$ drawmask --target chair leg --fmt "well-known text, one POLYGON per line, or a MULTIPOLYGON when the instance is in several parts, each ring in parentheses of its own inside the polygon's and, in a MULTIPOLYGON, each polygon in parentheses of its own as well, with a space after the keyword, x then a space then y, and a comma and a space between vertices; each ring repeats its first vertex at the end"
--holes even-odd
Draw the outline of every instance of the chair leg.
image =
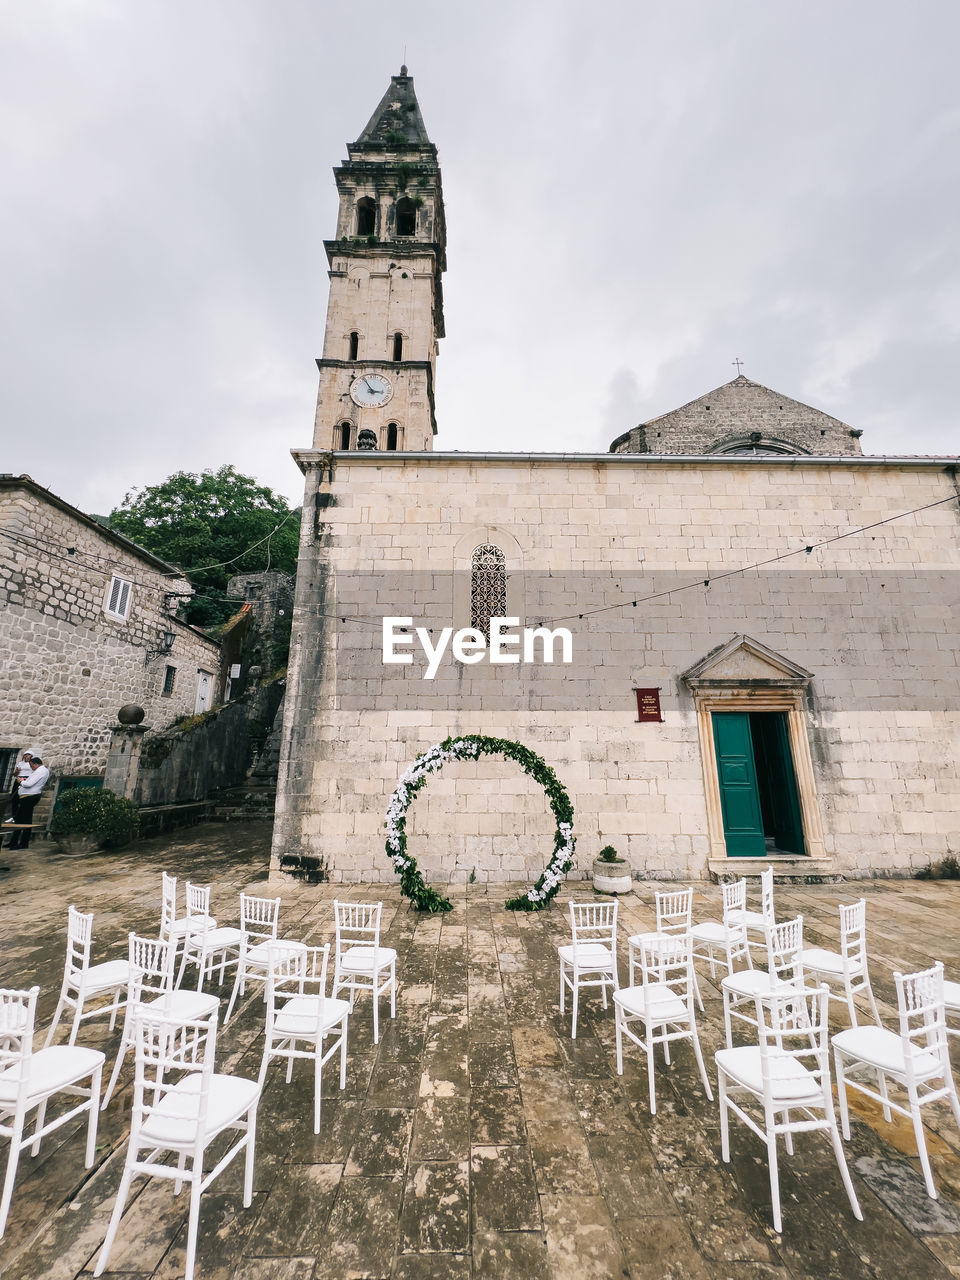
POLYGON ((654 1045, 652 1036, 653 1030, 650 1024, 646 1022, 645 1027, 646 1035, 645 1039, 646 1061, 648 1076, 648 1087, 651 1116, 656 1114, 654 1045))
POLYGON ((851 1179, 836 1124, 831 1108, 830 1123, 830 1133, 831 1141, 841 1176, 854 1215, 858 1220, 863 1221, 863 1215, 851 1179))
POLYGON ((373 1006, 374 1041, 376 1045, 379 1040, 379 1030, 378 1015, 379 995, 377 981, 378 972, 375 968, 373 979, 373 988, 372 992, 373 1006))
POLYGON ((73 1046, 75 1043, 80 1024, 84 1002, 84 993, 81 986, 77 993, 74 1015, 68 1040, 68 1045, 73 1046))
POLYGON ((238 993, 243 993, 245 972, 242 968, 240 963, 238 963, 236 975, 230 999, 225 1016, 223 1025, 226 1026, 230 1019, 238 993))
POLYGON ((314 1131, 315 1135, 320 1133, 321 1119, 322 1069, 321 1059, 322 1049, 322 1042, 318 1042, 316 1047, 315 1068, 314 1107, 314 1131))
POLYGON ((133 1176, 133 1171, 129 1166, 125 1166, 107 1233, 94 1270, 94 1277, 100 1276, 104 1270, 115 1240, 120 1220, 128 1195, 133 1176))
POLYGON ((844 1140, 850 1141, 849 1111, 843 1060, 838 1048, 834 1052, 835 1068, 835 1074, 841 1118, 841 1128, 844 1140))
POLYGON ((730 1159, 729 1126, 729 1116, 727 1100, 727 1080, 722 1068, 718 1072, 718 1092, 720 1116, 721 1142, 721 1158, 724 1163, 729 1163, 730 1159))
POLYGON ((858 1024, 856 1009, 849 981, 848 979, 845 984, 846 997, 851 1023, 851 1027, 856 1028, 858 1024))
POLYGON ((563 963, 561 959, 560 966, 560 981, 559 1002, 561 1015, 565 1012, 565 991, 564 968, 563 963))
POLYGON ((347 1021, 345 1016, 341 1025, 340 1077, 340 1090, 345 1089, 346 1079, 347 1053, 347 1021))
MULTIPOLYGON (((177 1168, 179 1173, 183 1173, 186 1166, 186 1152, 181 1152, 178 1158, 177 1168)), ((174 1183, 174 1197, 181 1195, 183 1184, 183 1178, 178 1176, 174 1183)))
POLYGON ((918 1152, 927 1192, 930 1198, 936 1200, 938 1196, 931 1169, 923 1127, 922 1118, 916 1096, 912 1096, 910 1100, 911 1113, 918 1152))
POLYGON ((882 1023, 872 988, 868 977, 865 983, 865 989, 868 997, 875 1022, 878 1026, 882 1026, 882 1023))
MULTIPOLYGON (((794 1154, 793 1134, 788 1128, 784 1135, 785 1149, 787 1154, 791 1156, 794 1154)), ((784 1125, 789 1124, 789 1112, 782 1113, 784 1125)))
POLYGON ((396 965, 395 960, 391 962, 390 970, 391 998, 391 1019, 395 1018, 396 1014, 396 965))
POLYGON ((193 1280, 198 1229, 202 1179, 202 1170, 198 1166, 198 1162, 194 1160, 193 1165, 187 1240, 185 1273, 184 1280, 193 1280))
POLYGON ((572 1039, 576 1039, 578 1012, 579 987, 578 976, 575 970, 574 974, 572 1001, 572 1039))
POLYGON ((696 1058, 707 1097, 712 1103, 713 1095, 708 1076, 706 1070, 698 1035, 695 1024, 691 1025, 692 1034, 691 1037, 696 1058))
POLYGON ((878 1079, 879 1091, 883 1100, 883 1118, 888 1123, 892 1123, 892 1116, 888 1101, 888 1087, 885 1075, 881 1072, 878 1079))
POLYGON ((21 1114, 15 1120, 10 1140, 11 1144, 0 1202, 0 1239, 4 1234, 12 1196, 22 1142, 22 1135, 25 1117, 21 1114))
MULTIPOLYGON (((779 1187, 778 1159, 775 1135, 769 1135, 767 1141, 768 1160, 770 1181, 772 1212, 774 1229, 778 1234, 782 1232, 782 1220, 779 1187)), ((768 1128, 772 1121, 772 1117, 768 1117, 768 1128)))
POLYGON ((85 1159, 85 1167, 89 1168, 93 1165, 96 1149, 97 1126, 100 1106, 100 1093, 102 1078, 102 1064, 96 1068, 91 1077, 91 1090, 85 1159))
POLYGON ((732 1032, 732 1022, 731 1007, 733 998, 729 991, 724 988, 722 992, 723 1000, 725 1039, 726 1048, 733 1049, 732 1032))
POLYGON ((699 1010, 702 1014, 704 1011, 704 1006, 697 976, 695 968, 693 971, 693 979, 694 989, 699 1010))
POLYGON ((111 1032, 115 1029, 117 1013, 120 1006, 120 988, 117 988, 111 1008, 111 1015, 109 1025, 109 1029, 111 1032))
POLYGON ((66 1003, 66 996, 67 986, 65 982, 62 988, 60 996, 54 1017, 47 1034, 43 1047, 49 1047, 54 1035, 60 1019, 64 1011, 66 1003))
POLYGON ((41 1141, 40 1133, 43 1128, 45 1117, 48 1099, 44 1098, 38 1108, 34 1128, 34 1139, 30 1148, 31 1157, 36 1157, 39 1152, 41 1141))
POLYGON ((247 1135, 245 1157, 243 1200, 243 1208, 249 1208, 252 1203, 254 1179, 257 1108, 256 1104, 247 1112, 247 1135))
POLYGON ((617 1054, 617 1069, 618 1075, 623 1075, 623 1055, 622 1032, 622 1021, 623 1015, 619 1005, 615 1005, 615 1023, 617 1054))

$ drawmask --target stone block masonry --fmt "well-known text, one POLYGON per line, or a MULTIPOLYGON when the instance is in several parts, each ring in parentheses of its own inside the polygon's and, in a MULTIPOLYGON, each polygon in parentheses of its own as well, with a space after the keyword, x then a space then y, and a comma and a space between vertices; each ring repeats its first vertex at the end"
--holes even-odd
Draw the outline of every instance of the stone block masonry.
MULTIPOLYGON (((394 878, 383 849, 383 814, 397 780, 419 752, 449 735, 473 732, 522 741, 550 763, 573 797, 580 875, 604 843, 613 843, 640 874, 665 878, 705 877, 711 855, 711 750, 684 672, 739 634, 810 674, 800 696, 800 744, 809 763, 804 834, 831 872, 851 876, 902 874, 957 850, 956 816, 960 794, 960 640, 953 622, 960 534, 953 482, 943 466, 911 460, 785 458, 645 459, 637 456, 303 455, 307 488, 274 853, 317 855, 340 881, 394 878), (469 626, 471 554, 490 543, 505 555, 507 611, 525 625, 560 619, 573 630, 575 662, 569 667, 462 665, 447 657, 430 683, 419 666, 383 666, 379 622, 384 614, 410 615, 423 627, 469 626), (634 688, 659 687, 664 723, 638 723, 634 688), (918 508, 923 510, 806 554, 803 547, 918 508), (800 555, 744 574, 722 575, 791 550, 800 555)), ((429 782, 410 807, 410 847, 429 879, 506 881, 538 872, 552 851, 547 803, 508 762, 451 766, 429 782)), ((717 694, 748 695, 778 681, 747 667, 716 682, 717 694)))
POLYGON ((102 775, 118 707, 131 701, 145 707, 147 723, 159 728, 196 709, 199 671, 216 676, 220 664, 218 643, 170 615, 179 597, 190 592, 189 584, 173 568, 112 533, 25 477, 2 477, 0 485, 0 748, 38 748, 57 775, 102 775), (130 584, 127 599, 114 600, 123 616, 108 611, 115 578, 130 584), (169 652, 149 654, 162 648, 163 632, 174 634, 169 652))

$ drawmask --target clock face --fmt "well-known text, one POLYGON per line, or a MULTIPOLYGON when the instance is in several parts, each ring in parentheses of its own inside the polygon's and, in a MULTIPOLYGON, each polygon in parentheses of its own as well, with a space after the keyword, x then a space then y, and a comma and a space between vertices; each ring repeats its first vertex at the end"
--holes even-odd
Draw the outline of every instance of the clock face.
POLYGON ((379 407, 384 405, 392 398, 393 388, 389 379, 384 375, 376 373, 362 374, 354 380, 350 388, 350 394, 355 403, 361 407, 379 407))

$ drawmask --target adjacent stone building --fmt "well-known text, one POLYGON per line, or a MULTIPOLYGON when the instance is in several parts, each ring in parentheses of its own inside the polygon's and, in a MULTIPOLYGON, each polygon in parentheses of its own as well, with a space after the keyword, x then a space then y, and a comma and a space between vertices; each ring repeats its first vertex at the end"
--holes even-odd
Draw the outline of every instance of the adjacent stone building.
MULTIPOLYGON (((391 880, 395 872, 384 851, 384 814, 397 782, 418 753, 448 736, 476 733, 520 741, 550 764, 572 796, 581 875, 603 844, 613 843, 641 876, 695 878, 741 870, 771 857, 781 873, 813 876, 902 874, 960 850, 960 639, 956 622, 960 528, 956 458, 874 458, 860 454, 859 430, 743 377, 618 437, 607 454, 445 453, 433 450, 432 404, 405 399, 401 435, 384 436, 384 396, 412 377, 388 347, 394 313, 372 303, 366 268, 372 245, 343 238, 375 218, 376 250, 391 271, 416 252, 436 268, 442 261, 439 172, 429 171, 430 219, 399 225, 406 155, 422 156, 426 137, 388 128, 384 112, 421 121, 404 68, 365 132, 364 186, 338 178, 341 200, 326 343, 341 342, 335 397, 323 363, 313 449, 295 451, 306 482, 273 859, 312 858, 335 880, 391 880), (502 664, 491 663, 492 617, 526 628, 570 631, 570 662, 557 642, 502 664), (468 655, 449 644, 431 676, 427 653, 448 629, 474 629, 481 643, 468 655), (341 341, 355 331, 372 343, 369 360, 341 341), (392 618, 396 646, 384 647, 384 618, 392 618), (369 403, 349 389, 370 385, 369 403), (351 430, 336 432, 346 410, 351 430)), ((408 846, 430 880, 535 879, 552 851, 553 823, 543 794, 515 765, 489 757, 481 763, 448 763, 417 796, 407 819, 408 846)), ((425 343, 442 333, 439 273, 422 269, 433 303, 418 312, 425 343)))
POLYGON ((102 777, 117 709, 124 703, 137 703, 146 710, 146 723, 158 727, 212 705, 219 669, 219 644, 174 616, 178 604, 193 591, 180 571, 75 508, 27 476, 2 475, 0 481, 0 751, 1 784, 8 784, 14 758, 25 749, 35 747, 60 779, 102 777))

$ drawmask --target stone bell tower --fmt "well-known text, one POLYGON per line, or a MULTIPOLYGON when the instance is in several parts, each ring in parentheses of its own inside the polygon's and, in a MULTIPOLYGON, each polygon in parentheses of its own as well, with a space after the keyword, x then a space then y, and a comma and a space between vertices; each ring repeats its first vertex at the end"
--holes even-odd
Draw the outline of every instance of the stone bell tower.
POLYGON ((358 141, 348 145, 348 160, 334 171, 340 200, 336 238, 324 242, 330 269, 330 288, 323 353, 317 361, 320 374, 314 440, 316 449, 430 450, 436 431, 434 385, 438 341, 444 334, 441 276, 445 268, 445 223, 437 148, 429 141, 412 82, 405 65, 391 83, 358 141))

